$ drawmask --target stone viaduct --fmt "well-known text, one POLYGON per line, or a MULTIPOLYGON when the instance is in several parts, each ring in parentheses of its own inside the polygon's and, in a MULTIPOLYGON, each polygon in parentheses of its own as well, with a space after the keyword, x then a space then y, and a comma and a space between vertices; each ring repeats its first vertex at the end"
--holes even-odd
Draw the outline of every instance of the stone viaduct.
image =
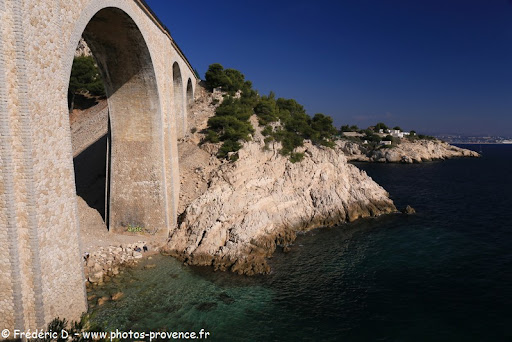
POLYGON ((0 0, 0 307, 0 329, 30 329, 43 328, 55 317, 77 320, 87 307, 80 242, 67 97, 69 79, 76 47, 82 35, 92 51, 102 74, 107 94, 111 135, 110 147, 109 226, 111 231, 119 231, 132 224, 150 227, 165 238, 175 226, 179 186, 177 141, 186 131, 186 106, 193 98, 197 79, 189 63, 167 30, 142 0, 0 0))

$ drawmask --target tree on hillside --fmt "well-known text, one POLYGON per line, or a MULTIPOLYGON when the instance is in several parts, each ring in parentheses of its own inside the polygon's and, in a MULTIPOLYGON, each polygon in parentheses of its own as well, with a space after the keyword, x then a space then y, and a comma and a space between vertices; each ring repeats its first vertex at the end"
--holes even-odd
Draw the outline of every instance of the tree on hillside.
POLYGON ((229 79, 229 83, 227 87, 223 88, 223 90, 230 92, 236 93, 239 90, 244 90, 245 82, 245 76, 239 71, 235 69, 225 69, 224 72, 225 76, 229 79))
POLYGON ((364 137, 365 139, 371 142, 377 143, 381 140, 380 136, 376 135, 371 129, 366 129, 364 132, 365 136, 364 137))
POLYGON ((69 105, 70 111, 73 111, 75 95, 79 93, 89 93, 94 96, 105 96, 105 91, 104 86, 98 69, 92 56, 80 56, 74 58, 70 79, 68 91, 69 105))
POLYGON ((270 123, 278 120, 277 113, 278 108, 276 103, 275 96, 272 91, 268 96, 262 96, 259 101, 254 108, 254 111, 258 118, 260 125, 264 126, 270 123))
POLYGON ((311 121, 312 134, 311 139, 313 143, 325 146, 333 146, 332 138, 337 132, 336 128, 333 125, 333 121, 332 117, 325 115, 321 113, 316 113, 311 121))
POLYGON ((358 126, 356 125, 349 126, 348 124, 346 125, 342 125, 340 129, 341 132, 358 132, 360 130, 358 126))
POLYGON ((223 65, 216 63, 210 65, 205 75, 206 86, 208 90, 213 91, 213 89, 220 87, 226 87, 230 82, 229 78, 225 74, 224 70, 223 65))
POLYGON ((402 131, 401 127, 400 126, 396 126, 392 128, 394 129, 392 130, 398 130, 402 131))
MULTIPOLYGON (((252 83, 246 80, 244 75, 240 71, 233 69, 225 69, 219 64, 211 64, 205 75, 207 89, 211 91, 219 86, 227 93, 221 105, 216 108, 215 116, 209 119, 203 142, 222 143, 217 156, 223 158, 237 159, 237 152, 241 147, 243 141, 249 141, 254 131, 249 119, 253 113, 257 115, 259 123, 263 127, 262 133, 265 137, 265 143, 276 141, 281 143, 281 154, 289 157, 290 161, 298 163, 305 155, 294 150, 298 147, 303 146, 305 138, 311 140, 314 144, 332 147, 334 137, 337 131, 333 124, 332 118, 323 114, 317 114, 313 117, 309 116, 302 105, 293 99, 276 98, 272 92, 267 96, 260 96, 252 87, 252 83), (239 98, 234 96, 238 91, 242 91, 239 98)), ((357 125, 351 127, 357 129, 357 125)))
POLYGON ((374 127, 374 131, 376 132, 379 132, 380 129, 383 129, 384 131, 388 129, 388 126, 381 122, 377 123, 374 127))

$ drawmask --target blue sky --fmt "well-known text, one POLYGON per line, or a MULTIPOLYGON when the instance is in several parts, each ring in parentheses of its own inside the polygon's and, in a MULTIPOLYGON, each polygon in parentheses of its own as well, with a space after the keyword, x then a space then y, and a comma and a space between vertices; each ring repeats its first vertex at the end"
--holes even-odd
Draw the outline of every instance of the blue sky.
POLYGON ((225 67, 239 69, 262 95, 273 90, 278 97, 294 98, 306 108, 309 114, 324 113, 332 116, 337 126, 347 123, 364 127, 380 121, 429 134, 450 133, 512 136, 512 0, 417 0, 263 1, 188 1, 146 0, 150 6, 169 29, 193 66, 203 78, 209 64, 220 63, 225 67))

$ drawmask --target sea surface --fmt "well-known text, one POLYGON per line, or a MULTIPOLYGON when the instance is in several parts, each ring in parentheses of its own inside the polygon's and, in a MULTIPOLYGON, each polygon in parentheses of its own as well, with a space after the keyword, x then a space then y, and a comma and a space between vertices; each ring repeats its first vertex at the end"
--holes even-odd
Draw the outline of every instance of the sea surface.
MULTIPOLYGON (((208 268, 188 267, 169 257, 158 256, 144 261, 138 268, 127 270, 112 282, 94 290, 100 296, 122 291, 124 298, 92 309, 92 322, 106 330, 167 331, 198 331, 203 328, 211 333, 210 341, 512 341, 512 145, 481 145, 483 157, 408 165, 378 164, 356 164, 386 189, 399 209, 411 204, 418 213, 412 216, 398 214, 363 220, 330 228, 318 229, 299 236, 289 253, 277 252, 271 261, 272 275, 248 277, 213 271, 208 268), (155 268, 143 269, 146 264, 154 264, 155 268)), ((479 151, 480 145, 467 146, 479 151)))

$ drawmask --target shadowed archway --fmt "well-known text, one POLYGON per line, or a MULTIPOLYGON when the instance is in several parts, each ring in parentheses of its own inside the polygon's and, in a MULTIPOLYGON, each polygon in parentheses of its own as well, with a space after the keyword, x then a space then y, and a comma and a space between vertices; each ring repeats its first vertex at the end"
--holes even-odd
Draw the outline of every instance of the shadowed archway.
POLYGON ((186 96, 187 108, 187 115, 188 113, 188 112, 192 106, 194 101, 194 96, 192 82, 190 78, 189 78, 187 82, 186 96))
MULTIPOLYGON (((106 177, 105 199, 105 221, 111 231, 125 231, 131 227, 139 227, 148 232, 153 233, 159 231, 167 233, 165 228, 168 227, 163 154, 163 136, 161 124, 161 109, 154 68, 148 48, 140 30, 130 16, 120 9, 111 7, 102 9, 94 15, 87 25, 82 35, 87 44, 90 48, 100 70, 105 87, 108 105, 109 133, 92 145, 97 151, 94 158, 82 160, 81 168, 96 169, 104 168, 106 177), (106 165, 97 167, 102 158, 97 155, 108 149, 106 165)), ((81 186, 77 176, 77 189, 81 186)))
POLYGON ((184 99, 183 84, 180 67, 177 62, 174 62, 173 67, 173 77, 174 99, 174 111, 176 126, 176 130, 177 138, 183 138, 185 134, 186 130, 186 123, 185 110, 184 99))

